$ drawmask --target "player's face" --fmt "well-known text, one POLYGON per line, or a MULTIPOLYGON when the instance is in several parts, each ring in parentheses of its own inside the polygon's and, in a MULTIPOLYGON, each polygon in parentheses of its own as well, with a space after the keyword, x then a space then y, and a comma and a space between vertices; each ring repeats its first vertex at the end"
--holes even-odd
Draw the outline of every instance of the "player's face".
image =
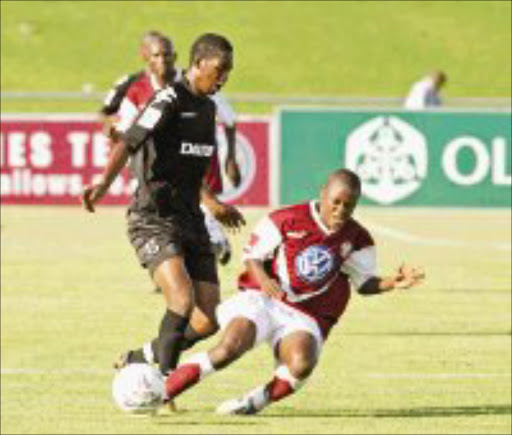
POLYGON ((220 59, 221 58, 213 57, 215 58, 204 59, 200 61, 198 66, 199 72, 195 84, 195 89, 200 93, 204 95, 210 95, 218 92, 227 81, 229 77, 229 74, 232 68, 231 62, 227 62, 220 59))
POLYGON ((330 230, 335 231, 339 230, 344 224, 351 217, 359 199, 359 192, 355 191, 344 183, 340 182, 334 182, 324 187, 321 193, 320 204, 320 215, 324 223, 330 230))
POLYGON ((148 46, 148 64, 149 70, 160 78, 164 78, 169 71, 173 69, 176 56, 172 46, 166 42, 160 41, 151 41, 148 46))

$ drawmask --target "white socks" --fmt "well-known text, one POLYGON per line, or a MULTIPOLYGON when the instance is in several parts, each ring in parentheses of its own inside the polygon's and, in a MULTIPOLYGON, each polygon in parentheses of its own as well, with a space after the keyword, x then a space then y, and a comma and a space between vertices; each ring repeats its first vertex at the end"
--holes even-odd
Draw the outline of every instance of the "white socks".
POLYGON ((203 352, 199 353, 193 355, 183 363, 183 365, 188 364, 195 364, 199 365, 200 369, 200 378, 201 380, 208 375, 214 372, 215 370, 213 366, 207 353, 203 352))

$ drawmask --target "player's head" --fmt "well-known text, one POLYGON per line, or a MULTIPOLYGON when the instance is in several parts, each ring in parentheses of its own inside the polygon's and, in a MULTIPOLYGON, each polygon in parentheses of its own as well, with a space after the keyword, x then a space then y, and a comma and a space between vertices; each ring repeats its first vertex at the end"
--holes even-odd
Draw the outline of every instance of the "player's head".
POLYGON ((350 219, 359 199, 361 191, 361 183, 357 174, 347 169, 339 169, 330 174, 320 193, 320 215, 323 222, 329 229, 335 231, 339 229, 350 219))
POLYGON ((447 76, 443 71, 439 70, 438 71, 434 71, 432 74, 432 78, 434 83, 435 88, 438 90, 447 82, 447 76))
POLYGON ((230 42, 224 37, 220 35, 212 33, 206 33, 197 38, 193 44, 190 51, 190 59, 189 70, 191 73, 193 83, 191 83, 196 91, 201 94, 208 95, 215 93, 227 82, 230 72, 233 66, 233 48, 230 42))
POLYGON ((144 33, 141 37, 139 47, 139 54, 143 61, 147 62, 149 58, 149 54, 148 47, 150 43, 159 39, 163 36, 159 31, 151 30, 144 33))
POLYGON ((177 56, 171 39, 160 33, 155 31, 149 31, 143 35, 141 40, 140 51, 141 56, 146 62, 151 73, 162 79, 170 72, 174 70, 175 61, 177 56))

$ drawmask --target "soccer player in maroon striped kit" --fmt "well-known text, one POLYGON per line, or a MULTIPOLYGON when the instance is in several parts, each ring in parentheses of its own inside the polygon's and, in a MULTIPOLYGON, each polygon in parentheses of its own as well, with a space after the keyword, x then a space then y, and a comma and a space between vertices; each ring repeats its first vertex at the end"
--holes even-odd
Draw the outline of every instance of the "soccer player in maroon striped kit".
POLYGON ((270 404, 293 394, 304 384, 315 368, 323 346, 331 330, 345 310, 350 297, 351 288, 364 295, 378 294, 396 289, 407 289, 420 283, 426 275, 418 268, 402 265, 390 277, 377 276, 375 244, 370 232, 352 217, 361 191, 360 178, 350 170, 340 169, 330 175, 317 200, 284 208, 271 213, 256 226, 242 254, 246 269, 241 275, 238 284, 240 292, 220 305, 217 310, 217 317, 223 332, 218 344, 205 352, 195 354, 169 374, 166 383, 167 401, 173 399, 211 374, 227 366, 264 341, 270 345, 276 359, 276 370, 269 382, 254 389, 240 398, 226 401, 217 408, 219 414, 255 414, 270 404))

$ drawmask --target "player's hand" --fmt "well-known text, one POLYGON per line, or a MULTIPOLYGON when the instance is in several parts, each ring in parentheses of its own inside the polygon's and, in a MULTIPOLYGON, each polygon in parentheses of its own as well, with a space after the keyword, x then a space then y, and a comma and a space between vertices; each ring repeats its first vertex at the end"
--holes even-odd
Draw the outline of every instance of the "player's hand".
POLYGON ((420 283, 425 279, 425 275, 424 271, 419 268, 412 267, 404 264, 402 264, 399 268, 395 277, 395 282, 394 287, 398 289, 406 289, 416 285, 420 283))
POLYGON ((95 212, 95 206, 101 199, 106 193, 109 188, 102 183, 98 183, 89 185, 84 188, 80 198, 82 204, 88 212, 95 212))
POLYGON ((229 204, 218 202, 212 212, 215 218, 223 225, 229 229, 236 230, 240 229, 246 223, 245 219, 239 210, 235 207, 229 204))
POLYGON ((238 187, 240 185, 241 181, 241 177, 240 170, 238 164, 233 156, 228 156, 226 159, 225 164, 225 168, 226 174, 233 185, 234 187, 238 187))
POLYGON ((261 282, 261 289, 264 293, 270 297, 271 297, 275 298, 279 300, 283 300, 285 297, 285 293, 280 287, 278 283, 274 280, 269 278, 261 282))

